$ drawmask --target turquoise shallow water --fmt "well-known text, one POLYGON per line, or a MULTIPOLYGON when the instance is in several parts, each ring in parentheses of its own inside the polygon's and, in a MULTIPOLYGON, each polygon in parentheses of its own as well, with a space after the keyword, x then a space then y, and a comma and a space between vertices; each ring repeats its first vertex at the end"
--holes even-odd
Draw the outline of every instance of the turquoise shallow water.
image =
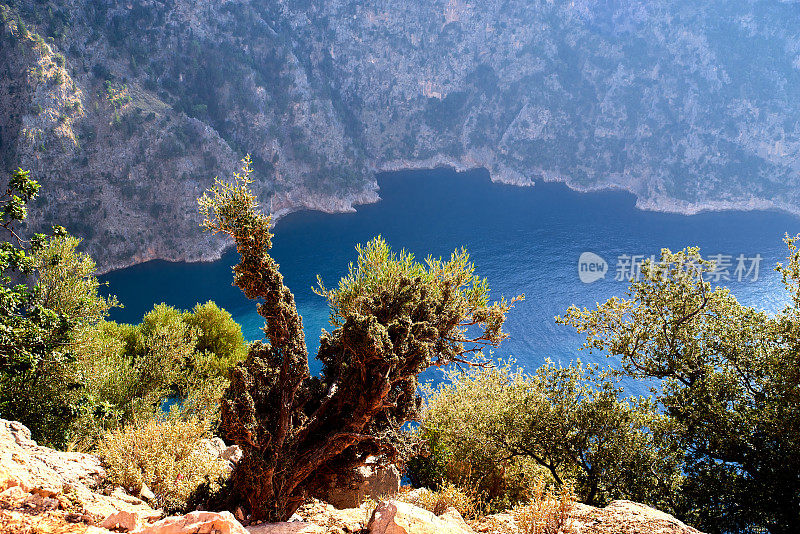
MULTIPOLYGON (((606 363, 603 356, 578 353, 582 338, 568 328, 556 325, 553 319, 571 304, 589 306, 625 291, 627 284, 614 280, 619 264, 628 274, 627 263, 621 256, 650 256, 666 246, 674 250, 698 244, 705 255, 720 254, 731 256, 728 285, 741 302, 771 311, 779 310, 786 301, 774 265, 785 258, 784 233, 800 233, 800 219, 776 212, 713 212, 691 216, 646 212, 635 209, 633 196, 621 192, 576 193, 559 184, 541 184, 526 188, 491 183, 485 170, 459 173, 446 169, 391 173, 379 176, 381 203, 359 207, 356 213, 330 215, 317 212, 294 213, 276 224, 273 253, 302 313, 310 353, 316 353, 319 332, 329 324, 326 302, 311 291, 318 273, 328 285, 334 285, 347 269, 348 262, 355 259, 354 247, 380 233, 397 250, 404 248, 423 258, 428 254, 448 256, 456 247, 467 247, 480 274, 488 278, 495 297, 525 293, 527 299, 510 312, 507 326, 510 336, 494 354, 513 358, 532 371, 547 357, 565 363, 577 357, 606 363), (592 284, 581 283, 578 274, 578 259, 583 251, 597 254, 608 263, 608 275, 592 284), (757 254, 762 257, 758 279, 752 282, 753 273, 740 283, 736 278, 737 256, 744 256, 744 268, 750 269, 757 254)), ((136 323, 156 303, 162 302, 188 309, 198 302, 213 300, 230 311, 242 325, 247 339, 260 339, 262 322, 254 307, 232 284, 231 267, 238 259, 232 250, 217 262, 194 264, 155 261, 106 274, 103 279, 126 307, 113 312, 113 320, 136 323)), ((642 389, 636 384, 626 384, 633 393, 642 389)))

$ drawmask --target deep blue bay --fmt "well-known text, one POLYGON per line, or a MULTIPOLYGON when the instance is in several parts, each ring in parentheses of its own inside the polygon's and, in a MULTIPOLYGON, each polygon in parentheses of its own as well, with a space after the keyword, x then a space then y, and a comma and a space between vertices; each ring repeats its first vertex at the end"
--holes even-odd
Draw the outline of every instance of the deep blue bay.
MULTIPOLYGON (((276 226, 272 252, 302 313, 310 353, 316 353, 320 329, 328 327, 327 301, 311 292, 319 273, 328 286, 335 285, 355 258, 355 246, 380 233, 396 251, 404 248, 423 260, 427 255, 446 256, 461 245, 469 250, 479 274, 488 278, 495 298, 525 293, 527 299, 510 312, 506 329, 511 335, 495 352, 495 357, 514 357, 520 365, 533 372, 547 357, 565 363, 576 358, 608 364, 605 357, 578 351, 583 338, 567 327, 556 325, 553 319, 571 304, 590 307, 614 295, 623 295, 627 285, 614 279, 619 265, 629 274, 627 256, 657 256, 662 246, 677 250, 690 245, 699 245, 704 256, 719 254, 731 256, 730 281, 723 281, 742 303, 775 312, 785 304, 786 296, 774 266, 787 255, 782 235, 800 233, 800 219, 778 212, 712 212, 689 216, 636 210, 633 195, 619 192, 577 193, 560 184, 538 184, 534 187, 518 187, 491 183, 485 170, 460 173, 447 169, 391 173, 379 176, 381 202, 359 207, 356 213, 338 214, 299 211, 280 220, 276 226), (578 274, 578 259, 583 252, 594 252, 608 263, 608 275, 592 284, 581 283, 578 274), (747 269, 753 266, 752 258, 761 257, 757 281, 752 272, 739 283, 736 270, 740 254, 747 269)), ((219 262, 192 264, 154 261, 110 273, 101 278, 109 284, 106 291, 117 295, 125 307, 112 312, 112 320, 137 323, 154 304, 162 302, 185 309, 210 299, 231 312, 250 340, 261 338, 262 321, 254 307, 232 284, 231 267, 238 260, 235 251, 228 251, 219 262)), ((643 392, 641 387, 628 383, 630 392, 643 392)), ((312 360, 312 371, 320 368, 312 360)))

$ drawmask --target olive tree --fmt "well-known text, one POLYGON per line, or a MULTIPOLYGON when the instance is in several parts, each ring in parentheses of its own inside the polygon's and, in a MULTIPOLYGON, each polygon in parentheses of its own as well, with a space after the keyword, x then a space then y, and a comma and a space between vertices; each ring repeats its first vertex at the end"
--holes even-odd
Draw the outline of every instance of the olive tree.
POLYGON ((420 264, 408 253, 395 254, 380 237, 358 248, 358 259, 335 289, 320 285, 316 291, 329 301, 332 331, 322 333, 317 358, 324 364, 320 377, 310 376, 301 316, 276 264, 268 252, 271 247, 271 218, 263 214, 249 188, 250 162, 246 159, 242 170, 229 181, 218 181, 199 201, 205 229, 227 235, 234 240, 241 259, 234 269, 234 282, 248 298, 258 300, 258 313, 264 318, 266 342, 253 343, 245 361, 232 370, 230 386, 223 399, 221 429, 228 438, 241 446, 244 454, 231 476, 233 496, 253 520, 279 521, 288 519, 308 494, 327 484, 333 474, 347 472, 374 455, 387 461, 395 459, 400 426, 417 416, 420 401, 417 394, 417 375, 429 367, 469 361, 485 347, 498 344, 506 335, 501 328, 513 300, 490 303, 488 283, 476 275, 466 252, 457 250, 448 260, 429 258, 420 264))
POLYGON ((570 308, 561 320, 587 335, 586 347, 620 357, 623 372, 630 376, 657 381, 657 399, 666 418, 666 430, 675 450, 682 450, 684 479, 676 513, 712 532, 758 531, 793 532, 800 517, 800 334, 800 257, 795 238, 787 238, 789 262, 778 266, 790 299, 785 309, 775 315, 740 304, 726 288, 713 288, 702 276, 713 269, 713 264, 701 257, 696 247, 675 253, 663 249, 660 262, 644 264, 641 280, 632 282, 626 298, 613 298, 593 309, 570 308))

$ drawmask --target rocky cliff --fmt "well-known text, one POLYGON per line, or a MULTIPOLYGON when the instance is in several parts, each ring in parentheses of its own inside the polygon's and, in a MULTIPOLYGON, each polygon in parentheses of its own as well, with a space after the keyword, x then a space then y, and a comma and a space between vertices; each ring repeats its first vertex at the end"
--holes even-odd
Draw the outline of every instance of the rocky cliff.
POLYGON ((198 232, 195 199, 216 175, 230 174, 245 153, 253 154, 259 198, 276 215, 303 208, 342 211, 377 199, 375 171, 450 164, 459 168, 486 167, 494 180, 526 185, 536 180, 558 180, 582 191, 617 187, 637 194, 639 207, 690 213, 703 209, 772 208, 798 213, 800 58, 800 5, 776 0, 753 2, 667 1, 438 0, 389 4, 376 0, 194 0, 7 0, 0 7, 0 153, 3 167, 28 167, 45 186, 44 198, 32 210, 31 230, 59 222, 84 239, 104 270, 152 258, 199 260, 217 256, 221 244, 198 232))

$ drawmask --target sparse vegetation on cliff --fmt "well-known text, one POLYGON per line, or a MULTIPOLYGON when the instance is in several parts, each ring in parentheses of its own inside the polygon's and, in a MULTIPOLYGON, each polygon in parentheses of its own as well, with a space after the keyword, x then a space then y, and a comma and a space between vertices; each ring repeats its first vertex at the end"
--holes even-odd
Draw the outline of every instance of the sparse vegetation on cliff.
POLYGON ((90 0, 5 0, 2 4, 0 107, 2 165, 30 167, 47 187, 47 204, 30 224, 40 230, 58 222, 80 238, 103 270, 155 258, 197 260, 216 256, 222 244, 194 231, 198 221, 193 202, 215 175, 230 175, 243 155, 251 152, 258 176, 253 191, 278 214, 307 207, 342 212, 356 203, 377 200, 373 171, 451 165, 460 168, 486 167, 495 179, 517 184, 536 179, 565 181, 577 189, 624 188, 637 195, 641 207, 682 212, 710 209, 773 207, 797 213, 798 109, 797 12, 793 2, 731 3, 661 0, 591 4, 520 0, 473 3, 445 0, 387 6, 378 0, 312 1, 287 4, 249 1, 101 2, 90 0), (131 103, 107 101, 106 85, 127 90, 131 103))

